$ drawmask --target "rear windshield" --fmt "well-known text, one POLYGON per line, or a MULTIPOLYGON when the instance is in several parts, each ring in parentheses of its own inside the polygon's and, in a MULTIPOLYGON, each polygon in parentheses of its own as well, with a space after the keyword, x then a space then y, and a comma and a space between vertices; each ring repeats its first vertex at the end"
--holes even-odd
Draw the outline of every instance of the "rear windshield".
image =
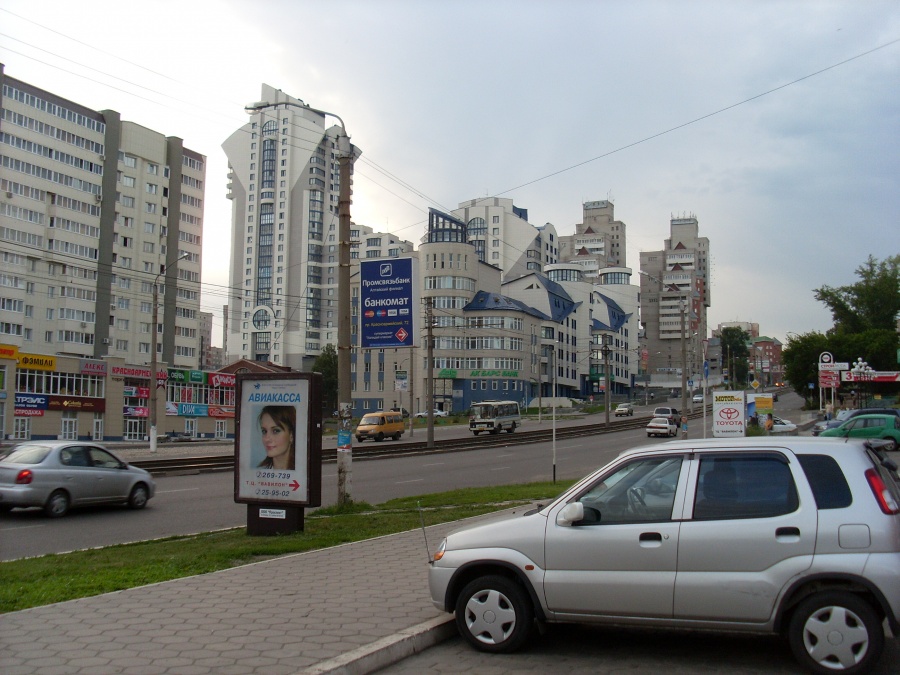
POLYGON ((11 453, 0 460, 0 463, 21 464, 38 464, 42 462, 50 452, 51 448, 45 445, 23 445, 13 449, 11 453))
POLYGON ((799 460, 813 492, 816 503, 818 509, 829 509, 846 508, 852 504, 852 493, 841 468, 834 458, 826 455, 799 455, 799 460))

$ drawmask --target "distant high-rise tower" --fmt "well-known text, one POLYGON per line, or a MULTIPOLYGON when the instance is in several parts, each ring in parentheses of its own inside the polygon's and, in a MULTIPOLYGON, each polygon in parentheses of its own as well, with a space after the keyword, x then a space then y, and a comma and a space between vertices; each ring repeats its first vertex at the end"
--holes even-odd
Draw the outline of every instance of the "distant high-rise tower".
POLYGON ((600 269, 625 266, 626 252, 626 224, 615 219, 613 202, 606 200, 587 202, 583 203, 583 222, 575 225, 575 235, 560 237, 560 261, 576 263, 582 267, 585 278, 595 281, 600 269))

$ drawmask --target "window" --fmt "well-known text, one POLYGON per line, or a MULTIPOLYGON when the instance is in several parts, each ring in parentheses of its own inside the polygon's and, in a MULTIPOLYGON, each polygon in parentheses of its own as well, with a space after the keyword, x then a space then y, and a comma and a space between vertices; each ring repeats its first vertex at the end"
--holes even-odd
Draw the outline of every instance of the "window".
POLYGON ((681 456, 666 456, 639 459, 620 466, 602 477, 577 498, 584 505, 584 519, 574 525, 600 526, 630 522, 659 521, 671 521, 676 489, 683 461, 681 456))
POLYGON ((701 460, 693 517, 698 520, 749 518, 768 518, 793 512, 798 508, 799 499, 789 466, 783 457, 773 454, 723 456, 704 456, 701 460))

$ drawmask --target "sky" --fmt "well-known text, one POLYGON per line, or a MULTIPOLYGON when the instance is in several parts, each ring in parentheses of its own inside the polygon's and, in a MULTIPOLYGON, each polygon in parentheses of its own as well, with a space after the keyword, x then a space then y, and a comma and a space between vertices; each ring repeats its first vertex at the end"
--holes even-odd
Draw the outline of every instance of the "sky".
POLYGON ((184 141, 185 146, 207 156, 201 309, 214 313, 213 343, 221 346, 222 306, 227 300, 231 202, 226 198, 227 162, 220 144, 248 119, 243 106, 259 99, 264 81, 316 108, 338 113, 362 154, 354 173, 353 221, 419 244, 430 206, 449 213, 463 201, 486 196, 510 197, 536 227, 551 222, 561 236, 573 234, 585 201, 612 199, 617 219, 627 224, 627 263, 637 275, 641 250, 662 250, 672 217, 694 216, 711 247, 709 327, 732 321, 758 322, 761 333, 784 341, 789 334, 830 329, 831 312, 814 298, 814 288, 854 284, 856 269, 871 255, 880 260, 900 252, 900 2, 817 1, 473 0, 180 0, 116 1, 0 0, 0 55, 6 74, 96 110, 114 109, 125 119, 184 141))

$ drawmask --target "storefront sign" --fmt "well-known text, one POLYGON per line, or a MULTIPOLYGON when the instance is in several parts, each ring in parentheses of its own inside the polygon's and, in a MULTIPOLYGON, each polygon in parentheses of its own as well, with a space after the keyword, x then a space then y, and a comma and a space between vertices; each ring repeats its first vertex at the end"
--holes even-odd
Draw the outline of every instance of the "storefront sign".
POLYGON ((107 376, 108 368, 107 362, 98 360, 88 359, 80 359, 79 363, 80 373, 85 374, 99 375, 105 377, 107 376))
POLYGON ((128 417, 149 417, 149 408, 145 407, 129 406, 123 406, 123 416, 128 417))
POLYGON ((46 410, 48 407, 48 397, 42 394, 16 393, 15 396, 15 409, 35 409, 46 410))
POLYGON ((519 371, 515 370, 471 370, 469 377, 472 378, 518 378, 519 371))
POLYGON ((17 360, 19 355, 18 347, 13 345, 0 344, 0 359, 4 359, 17 360))
POLYGON ((48 397, 48 410, 70 410, 90 412, 105 412, 105 399, 69 396, 60 396, 52 395, 48 397))
POLYGON ((35 417, 44 416, 44 410, 38 409, 16 408, 13 414, 17 417, 35 417))
POLYGON ((55 356, 38 355, 34 354, 19 353, 19 358, 18 363, 20 368, 25 369, 47 371, 56 371, 57 360, 55 356))
POLYGON ((236 382, 236 376, 232 374, 220 373, 209 373, 208 376, 210 385, 214 387, 234 387, 236 382))

